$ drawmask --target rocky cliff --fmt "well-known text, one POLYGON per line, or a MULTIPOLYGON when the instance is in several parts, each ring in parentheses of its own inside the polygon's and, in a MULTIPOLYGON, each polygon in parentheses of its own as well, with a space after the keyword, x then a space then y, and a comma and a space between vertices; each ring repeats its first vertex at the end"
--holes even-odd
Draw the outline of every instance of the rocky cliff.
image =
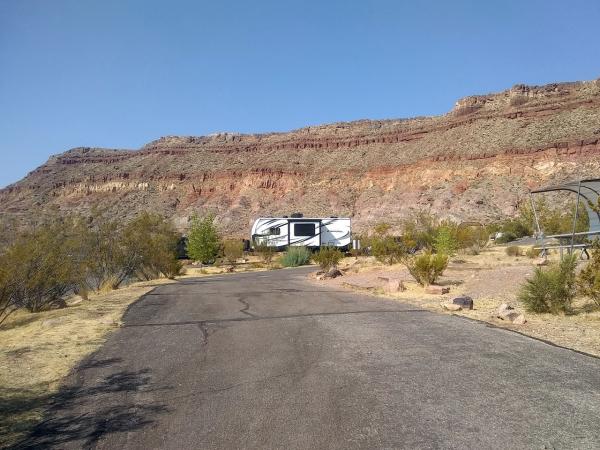
POLYGON ((141 210, 157 211, 170 217, 183 230, 191 213, 215 212, 222 230, 245 237, 254 218, 263 215, 285 215, 298 211, 311 216, 352 216, 355 230, 362 230, 381 220, 396 223, 416 210, 426 210, 454 220, 487 220, 514 213, 530 187, 546 183, 582 177, 600 176, 600 80, 586 82, 564 83, 536 87, 519 85, 498 94, 468 97, 458 101, 452 111, 443 116, 396 120, 351 122, 309 127, 289 132, 249 135, 225 133, 199 137, 165 136, 137 150, 76 148, 52 157, 22 180, 0 191, 0 212, 3 218, 15 217, 24 221, 34 220, 57 211, 73 211, 86 214, 95 206, 115 217, 128 217, 141 210))

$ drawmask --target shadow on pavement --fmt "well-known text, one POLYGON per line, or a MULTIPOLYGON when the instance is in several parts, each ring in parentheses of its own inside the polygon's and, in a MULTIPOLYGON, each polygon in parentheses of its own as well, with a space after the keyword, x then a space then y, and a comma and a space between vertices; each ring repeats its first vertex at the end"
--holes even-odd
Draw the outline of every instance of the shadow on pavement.
MULTIPOLYGON (((110 434, 138 430, 153 424, 157 415, 167 413, 168 409, 165 405, 136 399, 135 393, 151 392, 168 389, 168 387, 157 387, 152 384, 149 369, 134 371, 117 370, 111 373, 98 377, 88 375, 84 378, 96 380, 90 386, 82 386, 80 381, 73 386, 65 386, 55 395, 50 398, 44 420, 35 426, 30 435, 15 447, 19 449, 48 448, 56 447, 61 448, 71 442, 78 448, 90 448, 100 439, 110 434)), ((82 372, 88 370, 100 370, 104 373, 106 369, 120 362, 119 358, 101 360, 89 360, 80 366, 76 375, 80 380, 82 372)))

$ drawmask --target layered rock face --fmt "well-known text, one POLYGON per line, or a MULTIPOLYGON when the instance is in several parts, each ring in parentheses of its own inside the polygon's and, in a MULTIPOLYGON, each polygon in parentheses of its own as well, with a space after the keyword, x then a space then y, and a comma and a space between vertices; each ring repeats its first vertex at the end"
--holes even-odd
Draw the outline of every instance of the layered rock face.
POLYGON ((88 214, 94 207, 114 218, 127 218, 142 210, 156 211, 168 216, 183 230, 191 213, 214 212, 223 231, 241 237, 246 236, 255 217, 285 215, 298 211, 311 216, 351 216, 355 231, 365 230, 381 220, 396 224, 416 211, 426 211, 458 221, 487 221, 515 213, 531 187, 571 179, 600 176, 600 80, 587 82, 565 83, 534 87, 519 85, 498 94, 469 97, 458 101, 451 112, 442 116, 397 120, 352 122, 309 127, 285 133, 246 135, 225 133, 201 137, 163 137, 137 150, 77 148, 56 156, 18 182, 0 191, 0 212, 3 218, 15 217, 22 221, 38 220, 57 211, 88 214))

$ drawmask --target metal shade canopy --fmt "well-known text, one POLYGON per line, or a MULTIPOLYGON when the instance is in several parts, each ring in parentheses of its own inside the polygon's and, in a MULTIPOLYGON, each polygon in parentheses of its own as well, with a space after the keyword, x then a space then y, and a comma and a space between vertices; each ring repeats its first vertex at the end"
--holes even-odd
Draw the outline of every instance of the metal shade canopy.
POLYGON ((573 220, 573 228, 571 233, 546 236, 549 238, 571 238, 570 246, 572 251, 574 244, 574 240, 575 236, 588 236, 600 234, 600 205, 599 201, 600 195, 600 179, 584 179, 586 180, 573 181, 546 187, 530 191, 532 206, 536 223, 536 229, 541 235, 541 231, 537 214, 533 200, 533 194, 560 191, 569 191, 577 194, 577 200, 574 219, 573 220), (575 233, 579 212, 580 204, 584 207, 587 213, 589 225, 588 231, 575 233))

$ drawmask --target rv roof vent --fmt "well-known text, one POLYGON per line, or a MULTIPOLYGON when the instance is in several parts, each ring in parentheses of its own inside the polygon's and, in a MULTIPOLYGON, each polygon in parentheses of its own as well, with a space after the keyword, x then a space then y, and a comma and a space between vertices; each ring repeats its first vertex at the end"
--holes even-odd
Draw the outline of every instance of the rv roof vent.
POLYGON ((282 218, 289 218, 287 217, 289 216, 286 215, 282 216, 282 218))
POLYGON ((303 214, 301 213, 295 213, 291 214, 291 217, 294 218, 302 218, 303 216, 303 214))

